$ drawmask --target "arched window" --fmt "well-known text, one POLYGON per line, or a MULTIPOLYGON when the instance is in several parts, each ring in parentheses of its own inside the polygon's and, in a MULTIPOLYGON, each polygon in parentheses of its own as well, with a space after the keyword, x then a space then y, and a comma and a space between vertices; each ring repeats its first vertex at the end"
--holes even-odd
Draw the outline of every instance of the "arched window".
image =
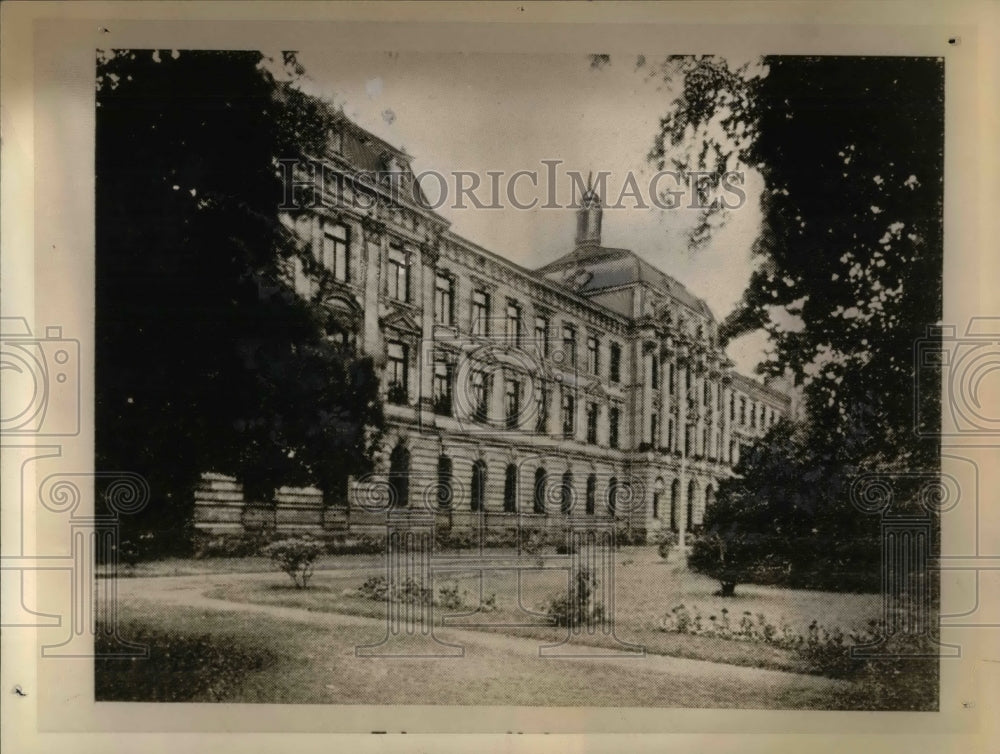
POLYGON ((687 516, 686 521, 686 530, 691 531, 694 524, 693 520, 694 516, 694 503, 697 492, 697 488, 694 480, 689 481, 688 489, 686 511, 687 516))
POLYGON ((672 531, 678 531, 678 519, 680 500, 680 492, 681 484, 678 479, 674 479, 671 486, 670 519, 670 526, 672 531))
POLYGON ((709 507, 713 505, 715 501, 715 491, 713 486, 709 485, 706 489, 705 496, 705 510, 707 511, 709 507))
POLYGON ((517 511, 517 500, 518 470, 516 464, 509 464, 506 468, 505 476, 504 495, 504 511, 512 513, 517 511))
POLYGON ((611 477, 608 484, 608 492, 607 505, 609 514, 614 517, 616 513, 617 498, 618 492, 618 482, 616 477, 611 477))
POLYGON ((473 465, 471 484, 471 493, 470 500, 471 510, 476 511, 480 511, 484 509, 484 505, 486 481, 486 463, 482 460, 477 460, 473 465))
POLYGON ((562 514, 570 514, 573 503, 573 478, 571 472, 567 471, 563 474, 560 492, 560 509, 562 514))
POLYGON ((588 476, 586 487, 586 495, 585 508, 586 514, 591 515, 595 514, 596 502, 596 496, 597 480, 596 475, 592 474, 588 476))
POLYGON ((658 477, 655 482, 654 487, 652 501, 652 517, 655 519, 659 519, 660 501, 665 488, 665 483, 662 477, 658 477))
POLYGON ((394 507, 408 507, 408 492, 410 457, 409 451, 400 443, 395 446, 390 455, 390 466, 388 478, 391 499, 394 507))
POLYGON ((451 459, 447 455, 442 455, 438 457, 437 474, 438 485, 437 492, 437 503, 439 508, 448 508, 452 506, 454 500, 453 477, 453 464, 451 459))
POLYGON ((543 515, 546 511, 545 498, 547 483, 547 473, 544 467, 539 467, 535 473, 533 504, 534 513, 543 515))

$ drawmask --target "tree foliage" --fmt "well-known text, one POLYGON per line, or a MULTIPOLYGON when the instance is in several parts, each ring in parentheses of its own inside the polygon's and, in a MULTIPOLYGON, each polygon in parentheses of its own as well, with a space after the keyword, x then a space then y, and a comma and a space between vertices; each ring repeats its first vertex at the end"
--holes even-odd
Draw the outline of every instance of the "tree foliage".
MULTIPOLYGON (((915 442, 913 345, 941 315, 943 159, 943 61, 929 58, 772 56, 735 67, 717 56, 667 58, 652 74, 667 81, 673 94, 654 139, 650 159, 661 168, 707 171, 716 183, 725 170, 757 169, 764 178, 762 230, 752 250, 758 263, 739 305, 724 322, 720 334, 726 340, 760 328, 767 332, 774 349, 759 370, 772 374, 790 373, 805 386, 815 438, 837 446, 845 463, 890 449, 932 464, 937 445, 915 442)), ((720 203, 707 210, 691 235, 692 246, 704 244, 727 211, 720 203)), ((936 391, 929 389, 919 415, 929 419, 921 429, 933 433, 938 415, 936 391)))
POLYGON ((133 525, 162 531, 161 541, 178 544, 180 527, 190 515, 190 493, 202 470, 236 474, 249 495, 266 502, 282 484, 316 483, 331 495, 344 486, 348 470, 363 471, 370 462, 382 421, 373 364, 341 351, 326 337, 327 313, 320 302, 296 296, 285 273, 294 258, 309 259, 309 250, 278 213, 282 192, 277 160, 322 151, 329 116, 324 104, 301 93, 293 84, 301 69, 292 54, 277 63, 256 52, 162 51, 103 51, 98 57, 96 176, 96 467, 137 471, 150 479, 152 504, 133 525))
MULTIPOLYGON (((804 389, 807 419, 800 423, 779 423, 740 460, 735 478, 724 481, 706 514, 704 534, 695 540, 689 564, 720 579, 725 594, 745 580, 838 588, 878 588, 878 517, 865 515, 850 503, 850 482, 864 471, 894 475, 893 484, 905 486, 908 470, 935 471, 938 461, 940 372, 914 365, 915 345, 941 317, 944 93, 943 60, 930 58, 771 56, 736 64, 718 56, 672 56, 654 64, 640 56, 635 67, 663 84, 668 97, 648 158, 657 167, 696 176, 704 189, 719 188, 727 171, 757 170, 763 178, 761 230, 752 250, 756 264, 741 300, 719 329, 722 342, 762 329, 773 346, 758 372, 791 377, 804 389)), ((705 245, 730 212, 720 201, 704 211, 688 237, 693 250, 705 245)), ((919 495, 913 490, 899 489, 896 497, 908 506, 919 495)))
POLYGON ((876 516, 862 514, 850 500, 851 471, 816 449, 808 425, 781 420, 742 455, 734 477, 721 481, 714 504, 706 509, 702 533, 694 541, 688 563, 691 568, 720 580, 723 595, 731 595, 737 583, 774 583, 800 588, 873 591, 880 587, 880 519, 876 516))

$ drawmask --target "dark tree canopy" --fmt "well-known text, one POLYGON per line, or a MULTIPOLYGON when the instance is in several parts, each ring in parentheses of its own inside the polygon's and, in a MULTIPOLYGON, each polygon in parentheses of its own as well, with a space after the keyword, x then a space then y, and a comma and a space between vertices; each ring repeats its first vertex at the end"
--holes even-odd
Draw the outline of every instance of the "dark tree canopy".
MULTIPOLYGON (((842 588, 878 588, 878 521, 851 505, 849 484, 860 472, 934 471, 938 465, 939 372, 914 366, 915 345, 942 316, 944 61, 932 58, 771 56, 736 66, 717 56, 676 56, 654 65, 641 58, 636 66, 667 85, 671 93, 648 157, 658 168, 703 174, 717 187, 727 171, 756 169, 764 179, 761 232, 752 249, 757 264, 739 304, 719 329, 723 341, 760 329, 767 333, 774 349, 758 369, 763 374, 791 375, 804 389, 806 417, 798 426, 778 424, 740 461, 736 478, 724 481, 705 517, 705 535, 695 540, 691 566, 720 578, 726 590, 747 579, 842 588)), ((703 213, 689 236, 693 250, 707 243, 730 211, 719 203, 703 213)), ((908 503, 913 490, 896 491, 908 503)))
POLYGON ((302 72, 292 55, 277 64, 256 52, 150 51, 100 52, 98 59, 96 174, 96 440, 98 469, 124 469, 144 474, 150 481, 153 500, 137 526, 178 533, 190 514, 190 493, 201 472, 211 470, 235 474, 253 496, 266 502, 281 484, 316 483, 332 496, 346 483, 347 470, 362 471, 368 466, 382 423, 374 366, 341 350, 326 338, 327 314, 319 302, 298 297, 282 275, 293 257, 308 258, 308 252, 277 214, 282 192, 276 160, 320 151, 325 135, 325 105, 299 93, 293 79, 302 72))
MULTIPOLYGON (((722 57, 670 57, 653 73, 675 83, 678 96, 668 104, 649 157, 657 166, 712 172, 718 181, 725 170, 755 168, 764 178, 762 230, 753 250, 758 263, 740 304, 720 328, 724 340, 761 328, 769 334, 775 352, 760 368, 764 373, 792 375, 805 386, 815 437, 838 445, 844 461, 855 461, 877 451, 912 455, 921 463, 934 462, 937 444, 915 441, 913 346, 941 316, 943 171, 943 60, 930 58, 774 56, 733 69, 722 57)), ((705 243, 727 210, 717 207, 707 212, 692 234, 693 246, 705 243)), ((936 431, 937 393, 931 384, 919 416, 929 418, 921 431, 936 431)))

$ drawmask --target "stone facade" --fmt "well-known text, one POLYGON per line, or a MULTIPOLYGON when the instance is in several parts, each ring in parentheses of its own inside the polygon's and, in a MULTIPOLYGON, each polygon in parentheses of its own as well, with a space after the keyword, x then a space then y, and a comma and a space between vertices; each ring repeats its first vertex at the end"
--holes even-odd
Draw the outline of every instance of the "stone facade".
MULTIPOLYGON (((310 211, 290 213, 287 223, 310 246, 324 273, 318 277, 298 263, 288 271, 302 295, 321 295, 331 313, 331 336, 374 358, 382 370, 388 428, 375 475, 350 481, 342 510, 329 517, 360 529, 382 527, 386 508, 425 507, 435 512, 440 528, 564 528, 573 516, 610 516, 640 539, 670 528, 683 533, 699 525, 721 479, 730 474, 742 446, 790 411, 788 395, 735 372, 717 340, 717 323, 705 303, 631 251, 601 246, 601 199, 591 190, 583 197, 574 247, 567 255, 535 271, 520 266, 451 232, 446 221, 430 209, 416 186, 406 154, 343 119, 334 133, 310 211), (358 171, 383 171, 376 181, 358 171)), ((316 170, 299 168, 300 188, 318 181, 316 170)), ((321 526, 322 511, 311 514, 321 526)))

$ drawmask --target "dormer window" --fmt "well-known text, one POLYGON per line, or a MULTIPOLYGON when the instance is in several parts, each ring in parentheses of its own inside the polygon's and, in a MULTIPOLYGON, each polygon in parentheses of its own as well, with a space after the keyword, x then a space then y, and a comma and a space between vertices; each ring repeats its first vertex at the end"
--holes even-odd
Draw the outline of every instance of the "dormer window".
POLYGON ((330 149, 334 152, 340 154, 343 150, 343 132, 338 128, 333 128, 329 134, 329 139, 330 149))

